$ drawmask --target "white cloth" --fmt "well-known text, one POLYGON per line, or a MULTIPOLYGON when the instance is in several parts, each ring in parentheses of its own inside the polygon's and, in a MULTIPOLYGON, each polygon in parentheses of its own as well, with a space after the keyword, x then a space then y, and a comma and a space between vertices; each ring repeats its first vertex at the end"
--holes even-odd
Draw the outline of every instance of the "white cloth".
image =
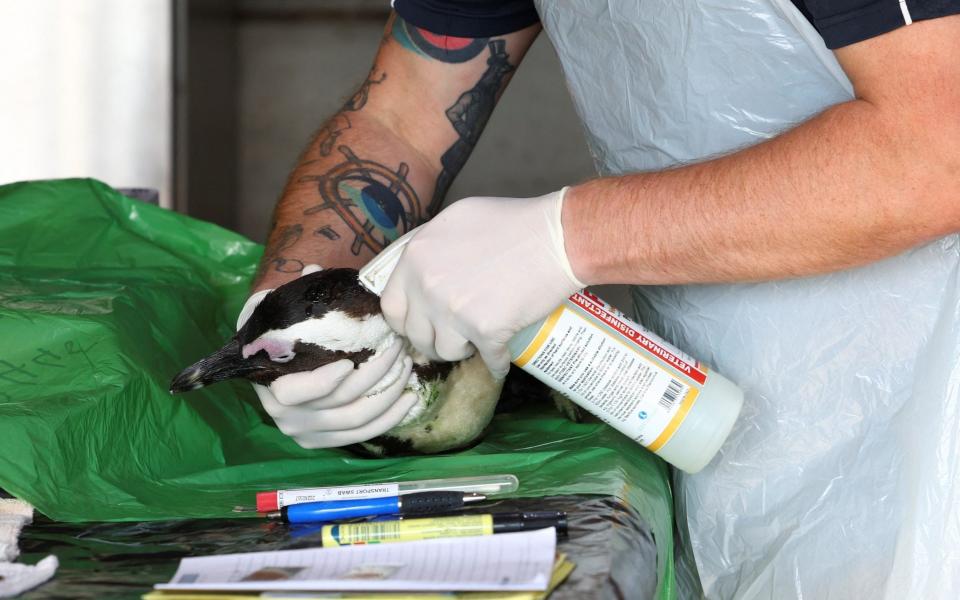
POLYGON ((0 499, 0 562, 10 562, 16 559, 19 553, 17 541, 22 527, 32 522, 33 507, 27 503, 16 499, 0 499))
MULTIPOLYGON (((741 385, 746 391, 743 413, 718 458, 699 475, 676 478, 677 515, 684 551, 678 566, 681 590, 693 596, 697 570, 707 598, 889 598, 960 598, 960 370, 960 244, 954 235, 879 263, 819 277, 760 284, 650 287, 634 290, 638 319, 741 385)), ((656 170, 729 152, 774 136, 828 106, 852 98, 850 83, 813 29, 788 0, 536 0, 544 27, 556 48, 599 172, 606 174, 656 170)))
POLYGON ((51 555, 40 560, 36 565, 26 565, 14 563, 0 563, 0 598, 13 597, 38 586, 52 578, 55 574, 59 564, 56 556, 51 555))
POLYGON ((58 559, 54 556, 48 556, 34 565, 15 564, 11 562, 19 556, 18 539, 22 528, 32 522, 33 508, 28 503, 15 499, 0 499, 0 597, 12 597, 41 584, 53 577, 58 567, 58 559))

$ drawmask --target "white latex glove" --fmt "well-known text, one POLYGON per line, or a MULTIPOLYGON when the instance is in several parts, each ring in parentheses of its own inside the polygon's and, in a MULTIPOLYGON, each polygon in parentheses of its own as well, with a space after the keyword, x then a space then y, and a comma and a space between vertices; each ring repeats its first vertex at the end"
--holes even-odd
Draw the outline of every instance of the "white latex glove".
MULTIPOLYGON (((416 392, 404 391, 412 369, 412 360, 404 350, 403 341, 399 338, 355 369, 352 361, 344 359, 310 371, 281 376, 268 386, 252 384, 264 408, 283 433, 291 437, 303 448, 319 448, 336 447, 365 441, 382 434, 399 423, 417 401, 416 392)), ((271 290, 263 290, 249 297, 238 318, 237 330, 244 325, 256 307, 271 290)), ((303 269, 301 276, 321 270, 319 266, 309 265, 303 269)))
POLYGON ((482 197, 466 198, 455 203, 420 228, 407 245, 381 296, 381 307, 389 325, 397 332, 407 337, 417 350, 432 359, 461 360, 478 351, 494 376, 505 377, 511 359, 505 343, 519 330, 545 317, 571 294, 584 287, 572 271, 565 251, 561 215, 564 190, 539 197, 522 199, 482 197))

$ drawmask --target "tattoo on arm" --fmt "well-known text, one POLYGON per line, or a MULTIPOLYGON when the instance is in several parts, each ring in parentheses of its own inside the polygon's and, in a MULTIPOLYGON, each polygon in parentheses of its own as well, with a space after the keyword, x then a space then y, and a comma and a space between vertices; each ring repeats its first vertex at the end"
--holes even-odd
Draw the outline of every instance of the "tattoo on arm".
POLYGON ((445 113, 460 138, 441 157, 442 170, 437 180, 434 193, 426 213, 431 216, 439 212, 447 191, 453 180, 465 164, 492 112, 505 77, 516 68, 509 63, 505 39, 465 38, 437 34, 412 25, 395 14, 390 29, 391 36, 405 48, 423 57, 447 63, 463 63, 475 58, 487 47, 489 54, 486 70, 474 87, 464 92, 445 113))
POLYGON ((348 99, 341 110, 355 112, 361 110, 368 101, 371 86, 383 83, 388 76, 385 72, 380 74, 379 78, 375 79, 375 75, 378 65, 374 65, 365 81, 350 99, 348 99))
POLYGON ((299 273, 304 267, 304 263, 296 259, 289 259, 282 256, 285 251, 290 249, 300 241, 303 233, 303 227, 300 223, 282 227, 275 242, 267 247, 267 252, 261 262, 260 268, 261 274, 271 267, 277 272, 286 273, 299 273))
POLYGON ((388 166, 372 160, 359 158, 347 145, 340 145, 337 150, 346 158, 321 175, 304 177, 299 180, 316 182, 321 199, 320 203, 305 210, 303 214, 307 216, 331 209, 355 236, 351 248, 353 254, 358 256, 365 247, 376 254, 396 239, 425 220, 425 213, 417 193, 407 180, 409 166, 402 161, 395 170, 388 166))
MULTIPOLYGON (((317 133, 316 140, 320 158, 335 156, 334 148, 345 158, 321 174, 301 177, 298 181, 316 183, 320 202, 303 211, 304 217, 331 210, 353 236, 351 252, 358 256, 365 248, 377 254, 393 241, 438 212, 452 180, 465 164, 492 112, 505 79, 515 68, 509 61, 505 40, 484 38, 460 38, 436 35, 411 25, 397 17, 389 30, 393 38, 406 48, 424 57, 448 63, 462 63, 477 57, 487 48, 487 68, 473 87, 463 92, 445 113, 458 139, 440 158, 441 168, 429 206, 425 206, 408 180, 409 166, 404 161, 393 167, 358 155, 346 144, 338 143, 343 133, 353 128, 348 113, 360 111, 366 105, 372 88, 385 81, 388 75, 375 65, 362 85, 337 113, 317 133)), ((284 258, 283 253, 299 242, 303 234, 303 225, 283 226, 261 268, 273 267, 278 272, 299 272, 304 266, 300 260, 284 258)), ((313 234, 333 241, 341 239, 341 234, 329 224, 313 230, 313 234)))
POLYGON ((335 241, 335 240, 339 240, 341 236, 330 225, 326 225, 320 228, 319 228, 314 231, 314 235, 326 237, 327 239, 335 241))
POLYGON ((331 118, 317 133, 316 138, 320 155, 323 157, 329 156, 335 146, 337 140, 342 133, 347 130, 352 128, 351 122, 346 114, 342 113, 338 113, 331 118))
POLYGON ((486 45, 489 38, 466 38, 436 34, 408 23, 399 16, 395 16, 391 28, 391 36, 405 48, 425 57, 448 63, 462 63, 470 60, 482 52, 486 45))
POLYGON ((441 157, 442 170, 437 179, 435 190, 427 211, 432 216, 439 212, 448 188, 456 175, 466 163, 495 107, 497 95, 502 86, 504 77, 516 68, 509 63, 504 40, 493 40, 488 42, 489 56, 487 60, 488 67, 474 87, 464 92, 453 105, 446 110, 446 115, 459 138, 441 157))
MULTIPOLYGON (((385 72, 376 77, 377 66, 375 64, 367 78, 357 91, 347 100, 339 112, 332 117, 319 129, 314 138, 318 146, 318 150, 321 157, 328 157, 336 145, 338 138, 346 131, 352 128, 352 124, 346 112, 359 112, 366 104, 368 100, 371 86, 379 84, 386 80, 387 76, 385 72)), ((309 164, 314 161, 307 161, 300 164, 309 164)))

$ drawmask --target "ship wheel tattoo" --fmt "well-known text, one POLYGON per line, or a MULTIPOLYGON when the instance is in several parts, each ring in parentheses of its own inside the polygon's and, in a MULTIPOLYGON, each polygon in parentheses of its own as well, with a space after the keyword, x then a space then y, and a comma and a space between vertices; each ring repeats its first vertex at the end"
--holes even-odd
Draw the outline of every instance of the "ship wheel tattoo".
POLYGON ((402 162, 395 171, 380 163, 359 158, 344 144, 337 148, 347 158, 322 175, 303 177, 301 181, 317 181, 322 202, 305 210, 303 215, 311 215, 326 210, 334 210, 355 236, 350 250, 357 256, 365 246, 376 254, 396 239, 424 220, 424 212, 417 194, 407 180, 409 166, 402 162))

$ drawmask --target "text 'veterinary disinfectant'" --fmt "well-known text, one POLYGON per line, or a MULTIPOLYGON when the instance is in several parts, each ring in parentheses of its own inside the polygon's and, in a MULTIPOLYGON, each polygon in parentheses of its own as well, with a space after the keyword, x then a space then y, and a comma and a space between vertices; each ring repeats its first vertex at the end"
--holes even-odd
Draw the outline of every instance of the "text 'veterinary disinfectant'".
POLYGON ((742 405, 743 393, 736 385, 628 318, 594 294, 584 290, 574 294, 545 319, 520 331, 507 343, 514 363, 616 429, 686 472, 696 473, 712 459, 730 432, 742 405))

